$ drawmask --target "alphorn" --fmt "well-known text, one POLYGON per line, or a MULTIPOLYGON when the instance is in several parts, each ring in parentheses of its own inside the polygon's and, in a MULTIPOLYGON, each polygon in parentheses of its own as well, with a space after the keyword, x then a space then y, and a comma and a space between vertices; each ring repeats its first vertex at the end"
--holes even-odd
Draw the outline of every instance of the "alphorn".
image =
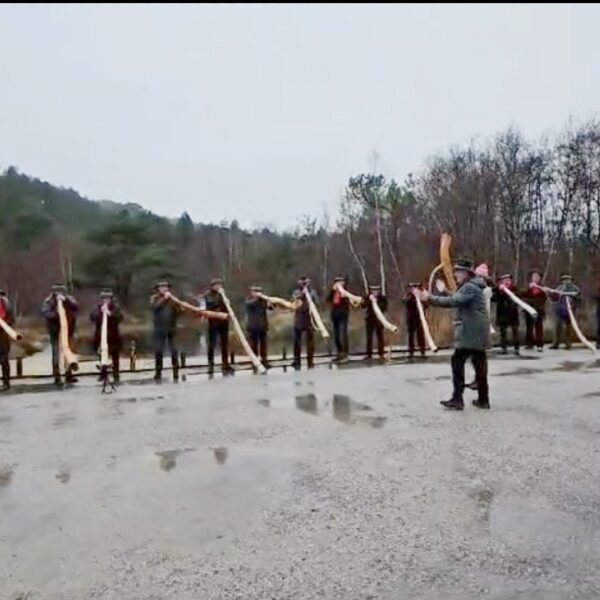
POLYGON ((537 285, 539 284, 532 283, 533 286, 540 289, 546 293, 549 294, 561 296, 566 296, 575 297, 580 294, 577 292, 571 292, 563 291, 543 286, 537 285))
POLYGON ((490 286, 486 286, 483 291, 484 298, 485 300, 488 317, 490 320, 490 334, 494 335, 496 332, 491 322, 491 308, 492 290, 490 286))
POLYGON ((502 291, 516 304, 521 308, 531 315, 533 318, 537 318, 538 314, 536 310, 528 304, 516 296, 510 289, 503 285, 500 285, 499 288, 502 291))
POLYGON ((102 315, 101 331, 100 340, 100 363, 101 367, 107 367, 109 364, 108 332, 108 308, 104 304, 101 309, 103 314, 102 315))
POLYGON ((295 302, 290 302, 282 298, 278 297, 268 296, 259 292, 258 297, 275 306, 289 310, 295 310, 298 306, 295 302))
POLYGON ((566 300, 567 308, 571 324, 580 342, 593 352, 596 353, 596 350, 594 346, 583 334, 575 318, 571 305, 571 299, 567 297, 566 300))
POLYGON ((318 329, 323 339, 329 339, 329 334, 317 309, 314 303, 311 295, 308 289, 305 287, 303 291, 308 303, 311 320, 316 328, 318 329))
POLYGON ((228 320, 229 317, 227 313, 202 309, 178 298, 172 294, 168 294, 167 298, 180 307, 201 317, 204 317, 208 319, 221 320, 228 320))
POLYGON ((427 344, 430 350, 435 353, 439 350, 435 343, 431 334, 425 315, 422 303, 420 298, 417 293, 413 293, 416 301, 416 305, 423 330, 427 344))
POLYGON ((58 296, 57 301, 57 309, 60 325, 59 342, 66 366, 73 371, 77 371, 79 367, 78 359, 74 352, 71 349, 69 345, 68 321, 62 298, 58 296))
POLYGON ((231 306, 231 304, 223 288, 222 287, 219 291, 226 307, 227 312, 232 323, 237 336, 244 350, 255 368, 262 374, 266 372, 266 369, 254 352, 250 346, 247 340, 240 324, 231 306))
POLYGON ((372 295, 368 296, 374 313, 379 322, 383 325, 384 328, 394 333, 398 332, 398 327, 387 320, 387 319, 381 310, 377 302, 376 298, 372 295))
POLYGON ((350 303, 353 308, 359 308, 363 302, 363 298, 352 293, 346 290, 344 286, 338 283, 334 286, 337 290, 343 297, 348 299, 350 303))
POLYGON ((4 319, 0 318, 0 326, 13 341, 18 342, 23 339, 21 334, 13 329, 4 319))

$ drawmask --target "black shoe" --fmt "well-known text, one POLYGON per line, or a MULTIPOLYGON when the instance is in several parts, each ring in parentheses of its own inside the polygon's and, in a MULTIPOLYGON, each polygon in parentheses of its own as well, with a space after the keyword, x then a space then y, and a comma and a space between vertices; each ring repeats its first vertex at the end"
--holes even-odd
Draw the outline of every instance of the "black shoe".
POLYGON ((558 350, 559 348, 559 346, 555 344, 554 344, 550 346, 549 349, 554 350, 558 350))
POLYGON ((447 409, 452 410, 463 410, 464 408, 464 402, 453 399, 451 399, 447 401, 442 401, 439 403, 447 409))
POLYGON ((544 349, 543 346, 539 346, 537 349, 538 352, 543 352, 544 349))
POLYGON ((291 365, 292 368, 297 371, 301 370, 301 363, 297 362, 293 362, 291 365))
POLYGON ((363 358, 363 361, 370 362, 373 360, 373 357, 368 355, 363 358))
POLYGON ((516 356, 520 356, 520 350, 519 348, 515 348, 514 351, 514 355, 516 356))
POLYGON ((478 399, 477 400, 473 400, 472 404, 476 407, 482 409, 490 409, 490 406, 489 401, 485 402, 483 402, 478 399))
POLYGON ((54 380, 54 384, 58 387, 62 387, 63 383, 61 377, 59 376, 55 376, 54 380))
POLYGON ((178 382, 179 380, 179 375, 177 371, 173 371, 173 380, 174 382, 178 382))
POLYGON ((230 366, 223 366, 222 369, 222 374, 225 376, 229 376, 234 374, 235 372, 234 368, 230 366))
POLYGON ((65 382, 69 384, 73 384, 78 382, 78 378, 71 374, 67 374, 65 377, 65 382))
POLYGON ((465 388, 467 388, 471 390, 476 390, 478 389, 478 385, 476 380, 465 385, 465 388))
POLYGON ((272 368, 271 364, 267 361, 263 361, 262 363, 264 368, 266 369, 270 369, 272 368))
POLYGON ((315 365, 312 363, 311 363, 307 365, 307 368, 310 369, 314 369, 315 365))
POLYGON ((156 382, 161 382, 162 380, 162 378, 161 371, 155 371, 155 376, 154 374, 153 380, 156 382))
POLYGON ((527 345, 524 347, 528 350, 533 350, 534 347, 531 345, 527 345))
POLYGON ((502 348, 500 352, 501 355, 506 355, 508 354, 508 350, 506 348, 502 348))

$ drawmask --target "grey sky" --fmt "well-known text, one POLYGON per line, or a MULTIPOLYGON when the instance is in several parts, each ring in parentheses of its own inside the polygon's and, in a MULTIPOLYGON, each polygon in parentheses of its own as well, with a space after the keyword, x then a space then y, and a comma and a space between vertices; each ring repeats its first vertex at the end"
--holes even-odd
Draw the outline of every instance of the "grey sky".
POLYGON ((92 198, 136 202, 160 214, 176 216, 186 209, 197 222, 237 218, 245 226, 268 223, 283 227, 293 225, 300 212, 321 214, 325 205, 333 212, 341 189, 349 176, 367 169, 372 149, 379 151, 381 170, 400 180, 420 167, 428 155, 477 135, 488 135, 513 123, 532 136, 564 127, 569 117, 582 118, 594 114, 600 106, 600 36, 600 7, 581 5, 451 5, 277 5, 231 6, 185 5, 2 5, 0 17, 0 167, 16 164, 22 171, 77 190, 92 198))

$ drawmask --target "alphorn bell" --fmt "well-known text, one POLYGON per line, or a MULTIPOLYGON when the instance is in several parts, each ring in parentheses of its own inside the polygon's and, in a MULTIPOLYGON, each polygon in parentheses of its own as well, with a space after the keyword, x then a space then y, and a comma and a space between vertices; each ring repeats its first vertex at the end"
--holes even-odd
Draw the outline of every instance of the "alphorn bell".
POLYGON ((227 313, 202 309, 178 298, 171 293, 169 291, 166 297, 181 308, 198 316, 210 319, 219 320, 228 320, 229 317, 227 313))

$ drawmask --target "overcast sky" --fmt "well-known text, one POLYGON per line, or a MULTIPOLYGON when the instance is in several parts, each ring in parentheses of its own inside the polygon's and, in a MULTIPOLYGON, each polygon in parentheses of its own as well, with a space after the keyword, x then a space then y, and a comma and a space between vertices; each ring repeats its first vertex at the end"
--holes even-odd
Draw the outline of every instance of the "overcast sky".
POLYGON ((373 149, 380 153, 379 170, 402 181, 409 172, 418 170, 427 156, 478 135, 487 136, 513 123, 530 137, 561 129, 572 115, 576 120, 596 114, 600 106, 600 7, 581 5, 428 5, 395 6, 387 5, 168 5, 0 5, 0 168, 15 164, 22 171, 74 189, 91 198, 138 203, 162 215, 177 216, 187 210, 195 221, 239 220, 242 225, 292 226, 302 211, 321 215, 325 206, 333 212, 347 177, 368 169, 373 149))

